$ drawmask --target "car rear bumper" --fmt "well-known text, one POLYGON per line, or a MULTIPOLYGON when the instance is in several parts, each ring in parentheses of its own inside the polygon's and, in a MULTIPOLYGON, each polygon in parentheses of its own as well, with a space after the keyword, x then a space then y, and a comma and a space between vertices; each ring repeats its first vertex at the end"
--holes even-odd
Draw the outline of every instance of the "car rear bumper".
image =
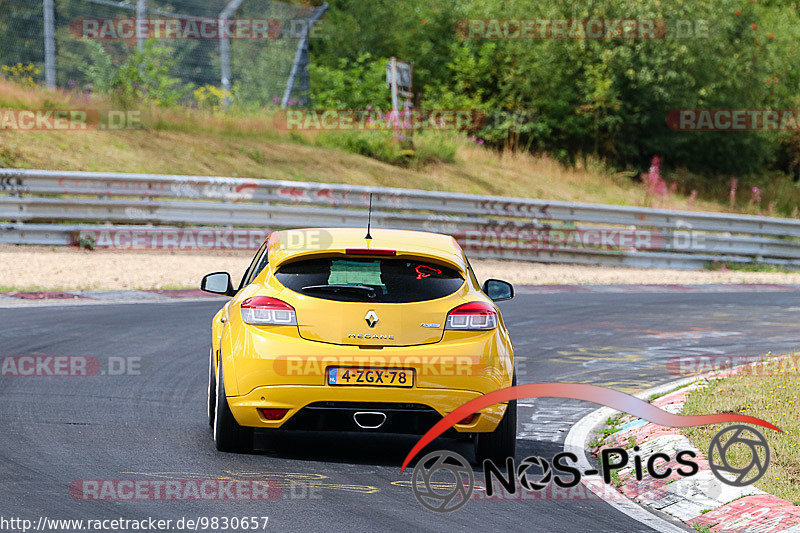
POLYGON ((414 371, 414 390, 432 389, 473 391, 485 394, 510 385, 513 372, 513 352, 505 337, 497 330, 483 332, 447 332, 441 343, 423 345, 372 349, 356 346, 337 345, 310 341, 270 331, 256 331, 256 327, 248 326, 239 338, 229 338, 222 351, 226 389, 233 396, 249 395, 258 388, 271 386, 324 387, 327 382, 327 370, 332 367, 366 369, 410 369, 414 371))
MULTIPOLYGON (((288 386, 290 385, 261 387, 244 396, 228 397, 228 403, 235 418, 240 425, 259 428, 273 428, 321 430, 355 431, 422 434, 432 427, 437 421, 468 401, 480 396, 478 392, 449 389, 366 387, 288 386), (378 412, 386 415, 385 422, 376 428, 360 427, 352 415, 358 412, 378 412), (277 421, 269 421, 262 417, 258 409, 290 409, 285 418, 277 421)), ((455 431, 463 433, 480 433, 494 431, 505 412, 506 404, 497 404, 481 410, 478 417, 469 424, 456 424, 455 431)), ((370 417, 361 417, 368 422, 370 417)))

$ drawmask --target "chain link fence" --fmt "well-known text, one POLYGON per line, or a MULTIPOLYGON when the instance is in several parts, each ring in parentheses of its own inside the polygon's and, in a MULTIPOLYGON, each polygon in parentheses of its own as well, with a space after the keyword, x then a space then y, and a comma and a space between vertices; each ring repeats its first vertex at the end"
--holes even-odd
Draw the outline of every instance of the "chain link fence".
POLYGON ((308 46, 309 32, 313 36, 313 24, 324 12, 328 5, 301 5, 269 0, 3 0, 0 4, 0 65, 33 64, 39 71, 35 79, 48 85, 91 92, 91 69, 109 69, 109 64, 98 59, 98 46, 106 53, 99 56, 117 67, 149 38, 170 50, 174 65, 169 74, 185 86, 197 87, 209 85, 233 90, 243 101, 257 105, 274 104, 305 105, 308 98, 308 46))

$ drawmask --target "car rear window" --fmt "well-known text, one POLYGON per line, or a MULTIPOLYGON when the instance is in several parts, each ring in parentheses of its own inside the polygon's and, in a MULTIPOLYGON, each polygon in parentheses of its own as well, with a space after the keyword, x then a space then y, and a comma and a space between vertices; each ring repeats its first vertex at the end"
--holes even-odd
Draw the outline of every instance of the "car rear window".
POLYGON ((277 271, 276 276, 283 285, 294 291, 314 297, 337 301, 388 303, 407 303, 437 299, 454 293, 464 284, 464 278, 454 269, 427 262, 399 258, 369 259, 334 258, 302 260, 283 265, 277 271))

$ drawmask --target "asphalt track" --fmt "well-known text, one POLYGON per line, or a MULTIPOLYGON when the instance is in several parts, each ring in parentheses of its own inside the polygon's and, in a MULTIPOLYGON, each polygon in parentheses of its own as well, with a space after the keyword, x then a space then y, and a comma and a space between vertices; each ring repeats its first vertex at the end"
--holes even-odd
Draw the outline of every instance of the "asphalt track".
MULTIPOLYGON (((416 502, 409 487, 410 469, 400 475, 400 463, 416 439, 367 435, 285 434, 268 443, 258 440, 260 450, 250 455, 220 454, 214 448, 205 415, 208 327, 219 301, 145 304, 23 307, 0 309, 0 355, 91 355, 102 361, 109 357, 142 357, 139 375, 97 375, 89 378, 0 377, 0 513, 2 517, 78 519, 127 519, 268 516, 270 531, 644 531, 642 525, 603 502, 571 501, 473 501, 452 514, 427 512, 416 502), (275 479, 284 487, 275 502, 182 502, 78 501, 69 494, 70 483, 84 479, 137 479, 178 478, 275 479)), ((665 363, 672 357, 686 355, 738 355, 788 352, 799 347, 800 299, 796 293, 716 293, 525 294, 523 289, 516 299, 501 306, 518 354, 518 383, 557 381, 592 383, 632 392, 677 379, 665 363)), ((530 455, 550 456, 560 450, 568 428, 593 408, 592 404, 543 399, 520 402, 518 460, 530 455)), ((441 440, 435 443, 471 457, 468 444, 441 440)))

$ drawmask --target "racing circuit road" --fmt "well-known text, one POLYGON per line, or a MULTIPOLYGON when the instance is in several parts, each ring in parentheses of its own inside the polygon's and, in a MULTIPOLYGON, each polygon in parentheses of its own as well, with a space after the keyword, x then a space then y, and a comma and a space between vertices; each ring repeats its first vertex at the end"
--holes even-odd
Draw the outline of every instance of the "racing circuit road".
MULTIPOLYGON (((399 465, 417 438, 309 433, 281 435, 269 443, 257 439, 258 451, 249 455, 220 454, 214 448, 205 412, 209 320, 221 304, 219 300, 153 304, 57 305, 3 308, 0 355, 91 355, 102 361, 109 357, 142 357, 139 373, 85 377, 0 377, 0 515, 26 518, 123 519, 268 516, 271 531, 644 531, 644 526, 603 502, 473 501, 451 515, 425 511, 416 501, 408 485, 410 469, 401 475, 399 465), (70 483, 85 479, 141 479, 146 478, 278 479, 284 488, 273 502, 78 501, 69 494, 70 483), (291 480, 308 481, 289 489, 291 480)), ((518 354, 518 383, 565 381, 591 383, 633 392, 678 379, 665 366, 670 358, 682 355, 779 353, 798 349, 799 292, 651 293, 646 292, 542 294, 521 288, 516 299, 501 305, 518 354)), ((596 406, 585 403, 543 399, 520 401, 517 461, 529 455, 551 456, 559 451, 570 426, 596 406)), ((436 441, 471 458, 467 443, 436 441)))

